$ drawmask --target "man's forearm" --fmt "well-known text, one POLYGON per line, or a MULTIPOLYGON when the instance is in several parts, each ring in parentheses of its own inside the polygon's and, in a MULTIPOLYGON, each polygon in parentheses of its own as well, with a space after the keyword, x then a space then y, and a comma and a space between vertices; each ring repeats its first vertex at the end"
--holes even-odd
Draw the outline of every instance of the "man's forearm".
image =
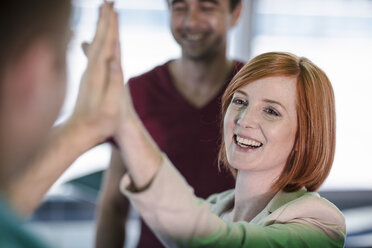
MULTIPOLYGON (((115 248, 123 248, 125 241, 125 233, 126 221, 129 208, 129 201, 127 206, 122 206, 122 204, 117 204, 110 202, 105 202, 101 201, 102 206, 99 206, 99 210, 97 218, 97 225, 95 241, 95 247, 98 248, 110 247, 115 248)), ((125 196, 120 196, 123 198, 125 196)))
POLYGON ((24 166, 24 170, 15 175, 6 186, 5 190, 5 194, 10 202, 15 208, 21 216, 28 216, 41 202, 45 194, 51 186, 72 163, 82 154, 95 145, 93 140, 89 139, 88 135, 84 134, 84 130, 79 130, 71 125, 70 123, 66 123, 59 126, 54 129, 49 140, 44 149, 40 151, 33 161, 30 161, 31 165, 24 166))
POLYGON ((125 242, 125 231, 126 223, 130 206, 129 200, 120 192, 119 185, 121 178, 125 172, 124 165, 120 153, 113 147, 110 164, 104 175, 103 186, 101 190, 99 203, 97 207, 97 222, 95 246, 97 248, 113 247, 122 248, 125 242))

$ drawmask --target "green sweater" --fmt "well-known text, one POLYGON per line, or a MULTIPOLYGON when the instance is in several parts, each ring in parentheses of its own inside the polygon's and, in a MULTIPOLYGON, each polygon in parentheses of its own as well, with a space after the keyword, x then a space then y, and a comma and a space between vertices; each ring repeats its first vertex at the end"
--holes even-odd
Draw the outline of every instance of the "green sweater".
POLYGON ((38 248, 49 247, 38 239, 24 228, 22 226, 22 222, 15 212, 11 208, 8 204, 6 200, 0 195, 0 248, 38 248))

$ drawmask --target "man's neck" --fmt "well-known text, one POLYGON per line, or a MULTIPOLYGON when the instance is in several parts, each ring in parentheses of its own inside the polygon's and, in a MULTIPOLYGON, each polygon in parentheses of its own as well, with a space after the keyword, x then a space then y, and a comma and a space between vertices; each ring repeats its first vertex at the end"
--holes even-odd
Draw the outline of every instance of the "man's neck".
POLYGON ((170 63, 169 67, 175 86, 184 97, 193 105, 197 107, 202 107, 212 99, 221 89, 226 81, 232 70, 233 62, 227 59, 226 54, 218 54, 213 59, 197 60, 191 59, 184 56, 170 63))

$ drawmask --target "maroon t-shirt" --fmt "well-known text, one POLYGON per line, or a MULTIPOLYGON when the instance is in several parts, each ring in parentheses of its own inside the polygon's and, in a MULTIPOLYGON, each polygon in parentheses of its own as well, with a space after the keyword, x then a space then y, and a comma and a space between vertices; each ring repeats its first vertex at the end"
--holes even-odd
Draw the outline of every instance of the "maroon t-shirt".
MULTIPOLYGON (((162 151, 166 153, 169 158, 175 166, 195 190, 195 194, 199 197, 205 198, 213 193, 217 193, 230 189, 234 187, 234 181, 232 176, 224 170, 218 171, 217 162, 221 133, 220 127, 221 121, 221 97, 227 85, 238 70, 244 65, 239 62, 235 62, 235 66, 231 75, 226 79, 226 83, 214 99, 201 108, 195 107, 187 101, 175 87, 171 77, 167 62, 142 75, 133 78, 129 80, 130 91, 132 96, 134 107, 145 126, 162 151)), ((146 224, 142 223, 142 228, 138 247, 148 248, 163 247, 146 224)))

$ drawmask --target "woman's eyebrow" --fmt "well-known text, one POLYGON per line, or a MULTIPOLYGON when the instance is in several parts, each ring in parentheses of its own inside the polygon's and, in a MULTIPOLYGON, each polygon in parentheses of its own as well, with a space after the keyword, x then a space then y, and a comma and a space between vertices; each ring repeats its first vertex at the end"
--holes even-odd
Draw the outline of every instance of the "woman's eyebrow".
POLYGON ((247 96, 249 95, 245 92, 241 90, 236 90, 235 93, 239 93, 244 95, 247 96))
MULTIPOLYGON (((286 111, 287 111, 287 110, 284 105, 279 102, 275 100, 264 98, 262 101, 267 103, 274 104, 278 105, 286 111)), ((236 90, 235 93, 238 93, 243 95, 247 97, 248 97, 248 95, 245 91, 241 90, 236 90)))
POLYGON ((278 105, 286 111, 287 111, 284 105, 277 101, 270 99, 263 99, 263 101, 269 103, 278 105))

